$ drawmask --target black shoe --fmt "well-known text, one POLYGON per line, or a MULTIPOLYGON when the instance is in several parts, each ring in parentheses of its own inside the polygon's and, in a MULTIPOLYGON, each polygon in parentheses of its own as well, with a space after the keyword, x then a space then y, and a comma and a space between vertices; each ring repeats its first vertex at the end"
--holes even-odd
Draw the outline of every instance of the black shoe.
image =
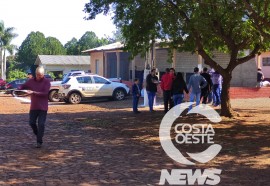
POLYGON ((142 113, 139 111, 134 111, 135 115, 136 114, 142 113))
POLYGON ((41 148, 42 146, 42 144, 41 143, 37 143, 36 146, 36 148, 41 148))

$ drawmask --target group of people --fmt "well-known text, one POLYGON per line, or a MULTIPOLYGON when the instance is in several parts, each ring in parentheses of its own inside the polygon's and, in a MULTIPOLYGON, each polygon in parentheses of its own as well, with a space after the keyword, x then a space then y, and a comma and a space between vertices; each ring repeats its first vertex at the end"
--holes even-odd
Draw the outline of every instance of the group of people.
MULTIPOLYGON (((218 106, 221 104, 221 100, 222 76, 216 71, 210 70, 209 73, 206 66, 200 74, 199 69, 200 68, 196 67, 194 69, 194 73, 189 79, 188 85, 185 81, 181 72, 176 73, 174 68, 165 68, 165 74, 162 75, 160 83, 160 86, 163 92, 164 112, 166 113, 175 105, 182 104, 184 97, 184 93, 189 94, 190 102, 196 101, 196 105, 199 105, 201 101, 203 104, 212 103, 213 106, 218 106)), ((146 88, 148 99, 149 108, 150 112, 154 112, 153 106, 154 102, 154 99, 156 95, 157 89, 159 82, 155 69, 152 69, 150 74, 146 78, 146 88)), ((138 110, 138 105, 139 99, 141 95, 141 91, 139 87, 139 80, 136 78, 132 87, 133 103, 133 113, 141 113, 138 110)), ((190 105, 189 110, 193 107, 190 105)))

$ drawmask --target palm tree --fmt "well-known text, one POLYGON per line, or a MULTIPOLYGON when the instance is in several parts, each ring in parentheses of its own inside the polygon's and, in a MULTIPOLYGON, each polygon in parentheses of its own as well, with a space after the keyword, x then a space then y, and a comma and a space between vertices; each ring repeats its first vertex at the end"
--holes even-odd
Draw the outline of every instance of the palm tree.
POLYGON ((16 46, 11 44, 11 42, 16 36, 17 38, 17 34, 16 34, 12 32, 16 29, 14 27, 10 27, 6 28, 5 29, 3 21, 0 21, 0 55, 1 67, 1 71, 2 79, 6 79, 6 51, 7 51, 11 54, 13 54, 13 52, 16 47, 16 46))

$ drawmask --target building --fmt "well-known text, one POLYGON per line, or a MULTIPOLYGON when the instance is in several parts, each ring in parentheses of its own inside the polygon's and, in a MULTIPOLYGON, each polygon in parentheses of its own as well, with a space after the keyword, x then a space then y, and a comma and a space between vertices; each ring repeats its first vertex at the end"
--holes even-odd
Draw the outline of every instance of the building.
POLYGON ((259 69, 260 67, 265 77, 265 81, 266 80, 270 81, 270 52, 265 52, 260 55, 258 55, 256 59, 257 59, 257 65, 259 69))
POLYGON ((88 72, 91 69, 90 64, 90 56, 80 56, 62 55, 38 55, 36 60, 34 64, 39 66, 43 66, 47 72, 45 73, 50 72, 54 73, 54 75, 59 77, 60 74, 63 75, 73 70, 80 70, 88 72))
MULTIPOLYGON (((200 69, 206 66, 202 57, 196 54, 192 54, 191 52, 181 52, 173 51, 172 63, 167 62, 169 57, 168 53, 168 49, 157 46, 144 58, 140 55, 134 56, 136 57, 130 60, 130 54, 123 50, 123 44, 118 42, 112 44, 91 49, 82 52, 87 53, 91 56, 91 71, 105 77, 110 78, 120 77, 121 78, 128 81, 143 76, 143 70, 148 66, 158 68, 160 76, 164 73, 165 69, 172 67, 176 69, 176 72, 182 72, 187 81, 192 74, 194 67, 199 67, 200 69)), ((231 86, 250 87, 256 86, 257 68, 258 67, 255 58, 245 63, 240 65, 235 68, 232 75, 231 86)), ((218 62, 221 66, 226 67, 230 59, 229 55, 222 53, 218 52, 214 52, 214 60, 218 62)), ((269 58, 270 60, 270 53, 269 58)))

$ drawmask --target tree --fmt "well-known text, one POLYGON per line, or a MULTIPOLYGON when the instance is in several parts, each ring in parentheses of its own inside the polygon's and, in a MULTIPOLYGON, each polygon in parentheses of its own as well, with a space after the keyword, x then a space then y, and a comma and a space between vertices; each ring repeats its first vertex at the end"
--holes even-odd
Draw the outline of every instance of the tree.
POLYGON ((78 48, 80 52, 84 50, 91 49, 89 48, 94 48, 100 46, 99 40, 95 33, 91 31, 88 31, 79 39, 78 44, 78 48))
POLYGON ((269 1, 264 1, 263 3, 260 1, 255 1, 251 0, 247 1, 248 0, 243 0, 244 5, 247 10, 246 12, 246 16, 250 18, 253 25, 259 30, 263 37, 268 38, 270 38, 270 31, 269 33, 270 25, 270 19, 269 15, 270 3, 269 1))
POLYGON ((80 55, 81 53, 81 51, 79 51, 78 46, 78 42, 76 38, 72 38, 71 40, 67 42, 64 46, 67 52, 67 55, 80 55))
MULTIPOLYGON (((267 48, 268 41, 261 37, 262 35, 254 26, 251 19, 247 15, 247 9, 242 1, 226 0, 213 0, 195 1, 185 0, 181 1, 167 0, 157 1, 159 0, 106 0, 102 1, 96 0, 92 0, 85 5, 85 12, 89 13, 87 19, 94 19, 100 13, 108 14, 110 11, 114 11, 114 23, 118 26, 122 25, 122 32, 125 39, 125 48, 134 55, 147 51, 155 41, 155 39, 161 39, 172 49, 176 49, 179 51, 187 51, 196 52, 204 58, 206 64, 218 71, 223 77, 223 81, 221 99, 221 116, 232 117, 234 114, 230 102, 229 90, 232 77, 232 72, 236 66, 246 62, 255 57, 256 54, 267 48), (230 58, 226 67, 222 67, 212 56, 213 51, 227 52, 230 58), (249 48, 249 53, 244 55, 243 51, 249 48)), ((267 7, 267 14, 270 10, 267 7)))
POLYGON ((16 47, 16 46, 11 44, 11 42, 16 36, 17 38, 17 34, 13 33, 13 32, 15 28, 13 27, 11 27, 5 28, 4 24, 1 20, 0 22, 0 53, 1 71, 1 75, 3 79, 6 79, 6 51, 7 51, 11 54, 13 54, 13 52, 16 47))
POLYGON ((61 43, 56 38, 50 37, 45 38, 44 34, 40 32, 31 32, 27 37, 22 43, 20 47, 18 52, 18 56, 17 60, 20 64, 21 68, 26 69, 24 70, 30 69, 33 64, 34 64, 36 59, 38 55, 63 55, 66 53, 65 49, 61 43))
POLYGON ((66 54, 66 50, 63 46, 59 40, 53 37, 47 37, 46 40, 46 45, 45 43, 46 48, 45 46, 46 51, 43 51, 48 55, 64 55, 66 54))
POLYGON ((18 56, 17 60, 21 65, 22 68, 26 70, 30 68, 34 63, 37 57, 37 55, 42 54, 43 54, 45 46, 46 46, 46 39, 43 33, 39 32, 31 32, 23 42, 19 48, 18 52, 18 56))

